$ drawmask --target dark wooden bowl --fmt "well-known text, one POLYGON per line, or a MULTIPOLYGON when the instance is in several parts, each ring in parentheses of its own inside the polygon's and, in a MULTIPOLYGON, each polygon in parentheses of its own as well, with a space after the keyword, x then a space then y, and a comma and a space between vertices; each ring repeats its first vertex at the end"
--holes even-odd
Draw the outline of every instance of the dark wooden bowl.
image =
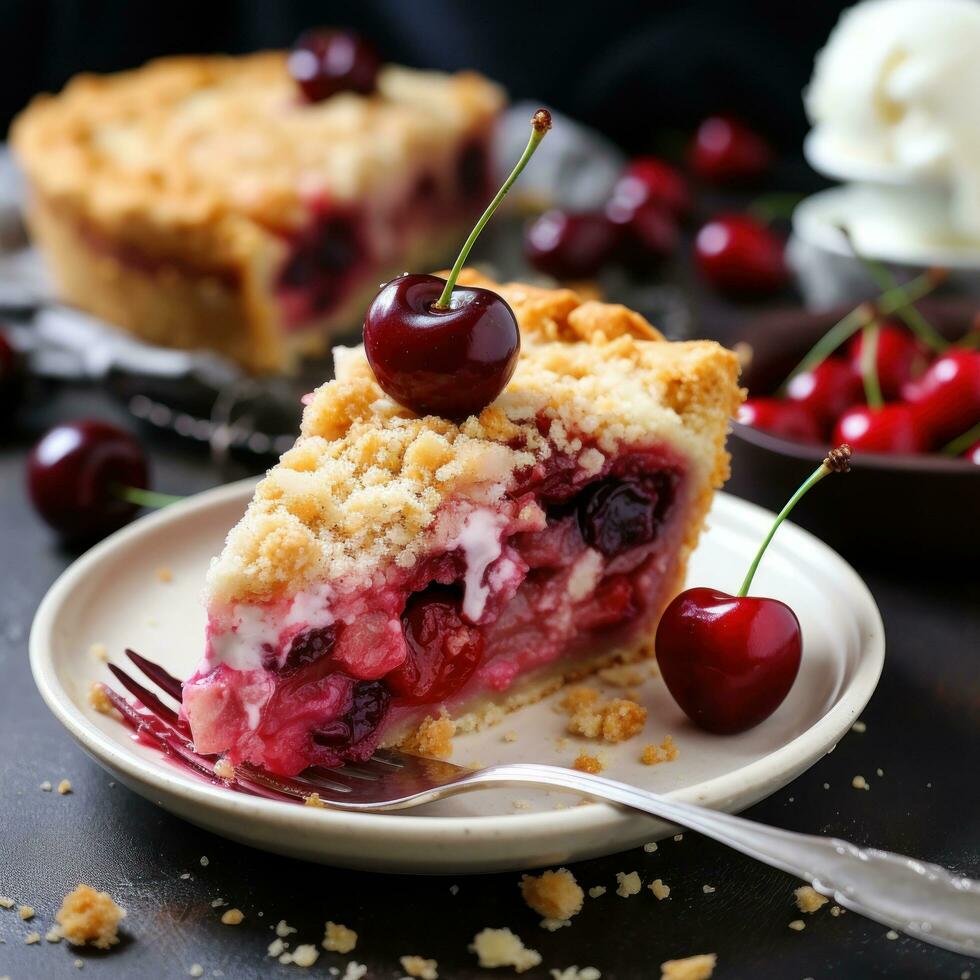
MULTIPOLYGON (((851 474, 827 480, 798 506, 791 518, 852 559, 915 562, 940 560, 973 563, 974 573, 980 565, 980 467, 965 460, 936 455, 901 455, 855 454, 851 474)), ((735 422, 730 445, 733 457, 733 474, 728 489, 778 511, 794 490, 821 461, 825 448, 794 442, 735 422)), ((742 339, 751 346, 752 360, 743 373, 743 383, 752 395, 771 394, 811 346, 847 309, 815 314, 796 309, 765 314, 744 330, 742 339)), ((963 335, 976 311, 976 304, 958 299, 919 304, 931 321, 948 339, 963 335)))

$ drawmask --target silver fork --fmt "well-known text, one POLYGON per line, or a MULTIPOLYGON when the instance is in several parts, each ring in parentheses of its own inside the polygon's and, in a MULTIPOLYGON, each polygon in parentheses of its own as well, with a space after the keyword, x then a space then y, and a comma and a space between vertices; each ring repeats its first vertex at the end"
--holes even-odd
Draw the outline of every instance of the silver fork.
MULTIPOLYGON (((408 809, 479 789, 517 787, 558 788, 645 812, 700 833, 771 866, 811 882, 815 889, 848 909, 934 945, 972 957, 980 953, 980 882, 887 850, 860 847, 841 839, 796 833, 683 802, 607 778, 545 764, 507 764, 473 770, 392 750, 378 750, 369 761, 331 769, 313 768, 297 777, 277 777, 245 763, 228 772, 217 757, 196 753, 179 714, 114 664, 109 668, 143 708, 137 708, 106 686, 105 691, 128 724, 147 736, 178 763, 215 782, 247 794, 350 811, 383 812, 408 809)), ((182 682, 137 653, 127 650, 128 657, 161 690, 179 702, 182 682)))

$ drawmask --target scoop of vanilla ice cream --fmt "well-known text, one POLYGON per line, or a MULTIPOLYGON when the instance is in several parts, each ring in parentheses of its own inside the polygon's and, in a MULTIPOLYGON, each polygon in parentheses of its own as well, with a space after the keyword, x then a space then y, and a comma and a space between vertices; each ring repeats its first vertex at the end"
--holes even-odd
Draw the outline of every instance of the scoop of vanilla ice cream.
POLYGON ((951 221, 974 234, 980 229, 980 2, 976 0, 866 0, 843 13, 826 46, 817 57, 813 77, 805 95, 806 109, 825 147, 846 169, 848 160, 897 168, 909 179, 948 180, 952 194, 951 221))

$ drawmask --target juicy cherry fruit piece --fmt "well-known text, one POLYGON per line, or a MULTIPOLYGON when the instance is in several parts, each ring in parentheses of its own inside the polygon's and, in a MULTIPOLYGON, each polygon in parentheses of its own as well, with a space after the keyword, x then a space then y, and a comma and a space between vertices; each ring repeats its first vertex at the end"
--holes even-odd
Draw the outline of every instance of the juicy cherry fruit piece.
POLYGON ((905 399, 914 407, 917 419, 928 432, 933 443, 938 446, 967 431, 980 420, 980 352, 964 350, 950 350, 935 359, 921 378, 906 385, 902 392, 905 399))
MULTIPOLYGON (((879 383, 883 397, 887 400, 898 399, 903 386, 923 373, 927 365, 925 353, 921 345, 908 330, 895 324, 884 323, 879 327, 875 360, 879 383)), ((848 348, 848 356, 854 375, 859 377, 862 370, 861 359, 864 335, 862 330, 852 340, 848 348)))
POLYGON ((450 587, 433 585, 411 597, 402 616, 404 634, 408 651, 405 661, 386 677, 386 683, 402 702, 413 704, 442 701, 450 697, 460 689, 479 664, 483 653, 483 637, 479 630, 464 623, 461 618, 459 593, 450 587))
POLYGON ((648 156, 633 159, 615 185, 612 194, 612 200, 634 208, 642 204, 651 203, 658 205, 678 219, 684 217, 690 210, 691 205, 690 192, 684 177, 677 169, 659 158, 648 156))
POLYGON ((618 229, 600 212, 571 213, 559 210, 552 210, 544 213, 529 224, 525 236, 525 253, 528 260, 536 269, 559 280, 571 280, 592 278, 611 259, 618 244, 618 229))
POLYGON ((287 65, 289 72, 308 101, 320 102, 340 92, 348 91, 366 95, 375 91, 381 61, 375 49, 357 34, 344 30, 318 29, 303 34, 296 42, 288 58, 287 65))
POLYGON ((723 214, 708 222, 698 231, 695 241, 695 260, 703 277, 721 291, 734 296, 761 296, 778 291, 787 281, 783 244, 779 237, 765 225, 746 215, 723 214))
POLYGON ((312 734, 313 741, 321 745, 337 749, 342 759, 349 761, 362 761, 370 756, 376 747, 375 735, 387 715, 391 696, 385 684, 379 681, 359 681, 354 684, 351 696, 351 706, 346 713, 312 734))
POLYGON ((673 484, 671 475, 666 472, 639 477, 608 477, 586 488, 577 501, 577 518, 580 530, 586 543, 607 557, 613 557, 628 549, 651 543, 657 536, 663 517, 673 498, 673 484))
POLYGON ((28 461, 27 480, 30 497, 40 516, 67 540, 87 540, 103 536, 127 523, 137 512, 139 506, 121 498, 116 490, 123 487, 146 488, 148 484, 148 467, 143 451, 131 434, 111 424, 98 420, 78 420, 55 426, 46 433, 32 449, 28 461))
POLYGON ((520 347, 520 334, 513 311, 502 297, 486 288, 455 286, 446 309, 435 306, 444 289, 445 280, 431 275, 404 274, 385 285, 369 307, 364 325, 365 353, 381 388, 398 402, 420 415, 431 414, 458 420, 479 412, 499 395, 515 371, 520 347))
POLYGON ((853 407, 842 415, 835 426, 833 437, 835 442, 846 442, 856 451, 872 453, 921 453, 929 450, 930 444, 928 432, 919 420, 913 407, 902 403, 890 403, 877 408, 864 405, 853 407))
POLYGON ((667 688, 684 712, 699 726, 716 734, 732 734, 751 728, 772 714, 785 698, 794 683, 802 658, 802 632, 794 611, 776 599, 732 595, 708 588, 692 588, 678 595, 666 608, 656 633, 657 662, 667 688))
POLYGON ((675 252, 678 241, 678 229, 675 219, 667 209, 655 201, 647 201, 634 205, 614 197, 606 206, 606 217, 609 223, 617 232, 616 258, 625 266, 635 271, 646 271, 675 252))
POLYGON ((791 379, 786 389, 787 399, 803 406, 813 415, 823 427, 830 429, 838 417, 847 409, 863 401, 864 395, 860 374, 855 371, 850 363, 840 358, 827 358, 812 369, 798 374, 791 379))
POLYGON ((727 116, 713 116, 705 119, 697 129, 690 151, 690 164, 693 171, 701 178, 716 183, 732 183, 757 179, 765 174, 771 165, 773 156, 771 149, 766 141, 741 121, 727 116))
POLYGON ((797 401, 761 397, 746 400, 738 409, 737 419, 740 423, 792 440, 810 443, 819 443, 822 439, 821 427, 814 413, 805 405, 797 401))

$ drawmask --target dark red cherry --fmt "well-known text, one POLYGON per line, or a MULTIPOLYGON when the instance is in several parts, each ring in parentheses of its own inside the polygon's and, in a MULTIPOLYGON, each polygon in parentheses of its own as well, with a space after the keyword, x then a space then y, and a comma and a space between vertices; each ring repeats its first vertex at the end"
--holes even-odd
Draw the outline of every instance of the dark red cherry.
POLYGON ((964 458, 980 467, 980 440, 977 440, 964 454, 964 458))
POLYGON ((697 266, 706 280, 722 292, 739 297, 762 296, 776 292, 788 281, 782 240, 768 226, 746 215, 723 214, 705 224, 697 233, 694 250, 697 266))
POLYGON ((737 420, 741 423, 784 438, 807 443, 818 443, 822 441, 822 430, 820 422, 810 408, 800 402, 761 397, 749 399, 738 408, 737 420))
POLYGON ((528 260, 537 270, 560 280, 588 279, 596 275, 611 259, 618 244, 618 230, 601 212, 571 213, 559 210, 551 210, 541 215, 529 224, 525 234, 525 254, 528 260))
POLYGON ((692 588, 678 595, 663 613, 656 635, 657 662, 667 688, 680 707, 696 725, 716 734, 732 734, 751 728, 772 714, 785 698, 794 683, 801 662, 802 636, 799 622, 792 609, 780 601, 768 598, 738 597, 708 588, 692 588))
POLYGON ((287 65, 289 72, 308 101, 319 102, 341 92, 353 92, 366 95, 374 92, 381 61, 375 49, 355 33, 346 30, 318 29, 303 34, 296 42, 288 57, 287 65))
POLYGON ((695 174, 705 180, 715 183, 734 183, 755 180, 765 175, 772 163, 773 153, 767 142, 760 136, 739 120, 725 116, 713 116, 704 120, 696 131, 690 151, 690 165, 695 174))
MULTIPOLYGON (((884 323, 879 326, 875 359, 878 378, 883 397, 887 400, 899 398, 904 385, 923 373, 928 363, 923 347, 908 329, 892 323, 884 323)), ((848 348, 848 355, 854 375, 860 376, 862 369, 861 357, 864 343, 864 332, 860 331, 852 340, 848 348)))
POLYGON ((935 359, 921 378, 904 386, 903 397, 914 407, 917 420, 927 430, 934 445, 938 447, 968 430, 980 420, 980 352, 965 350, 950 350, 935 359))
POLYGON ((390 691, 382 681, 356 681, 351 692, 351 706, 345 714, 312 734, 314 743, 335 749, 340 759, 351 762, 364 761, 372 755, 377 745, 377 733, 388 712, 391 699, 390 691))
POLYGON ((845 359, 832 357, 826 359, 810 370, 799 373, 790 380, 786 388, 786 398, 803 406, 814 416, 822 427, 829 430, 844 411, 853 405, 861 403, 864 399, 863 385, 860 376, 845 359))
POLYGON ((673 499, 673 481, 669 473, 660 473, 637 477, 607 477, 587 487, 576 499, 576 511, 579 528, 586 543, 608 557, 613 557, 625 550, 647 544, 655 540, 662 520, 673 499))
POLYGON ((47 432, 31 451, 28 462, 27 479, 30 497, 40 516, 68 540, 89 540, 103 536, 127 523, 138 510, 138 506, 123 499, 116 491, 126 487, 147 488, 148 470, 144 452, 131 434, 113 425, 99 420, 80 420, 58 425, 47 432))
POLYGON ((804 495, 816 484, 832 472, 848 472, 851 449, 844 444, 831 451, 821 465, 805 481, 780 512, 753 559, 737 595, 707 588, 690 588, 676 597, 666 608, 658 625, 655 642, 658 666, 670 693, 689 718, 703 729, 720 734, 738 733, 759 724, 777 709, 791 689, 799 669, 802 652, 802 632, 794 611, 778 599, 750 597, 748 593, 758 566, 777 529, 804 495))
POLYGON ((651 200, 634 205, 615 198, 607 204, 605 214, 610 224, 619 230, 616 257, 622 264, 635 271, 645 271, 655 266, 661 261, 675 252, 678 241, 678 229, 674 217, 661 205, 651 200))
POLYGON ((457 692, 469 678, 479 664, 483 654, 483 638, 479 629, 465 624, 461 619, 459 593, 451 587, 433 585, 411 597, 401 618, 408 652, 405 660, 399 667, 387 674, 385 680, 396 697, 405 703, 416 704, 444 701, 457 692))
POLYGON ((334 646, 336 638, 336 630, 334 625, 305 631, 296 636, 292 641, 282 665, 279 669, 282 673, 290 673, 317 660, 331 652, 334 646))
POLYGON ((434 306, 445 288, 445 280, 431 275, 405 274, 384 285, 370 306, 364 324, 365 353, 381 388, 396 401, 420 415, 432 414, 458 420, 479 412, 497 397, 509 381, 516 366, 520 347, 520 334, 513 311, 500 295, 484 288, 456 286, 445 310, 434 306))
POLYGON ((912 406, 902 403, 889 403, 876 408, 865 405, 852 407, 839 418, 835 427, 833 438, 835 442, 848 442, 856 452, 901 454, 927 452, 931 446, 928 431, 917 417, 912 406))
POLYGON ((689 190, 685 178, 678 170, 659 158, 647 156, 633 159, 615 185, 610 199, 634 207, 650 202, 660 206, 677 219, 684 217, 690 210, 691 203, 689 190))

